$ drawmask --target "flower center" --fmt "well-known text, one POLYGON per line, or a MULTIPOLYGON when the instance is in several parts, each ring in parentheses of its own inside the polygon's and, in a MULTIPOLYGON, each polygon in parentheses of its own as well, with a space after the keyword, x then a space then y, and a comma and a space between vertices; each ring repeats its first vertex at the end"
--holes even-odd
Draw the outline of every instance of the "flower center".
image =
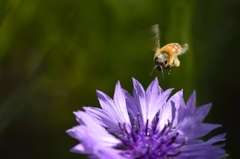
POLYGON ((134 118, 130 121, 132 121, 132 125, 133 126, 129 127, 124 123, 119 123, 119 128, 123 131, 121 132, 116 134, 118 138, 122 141, 123 152, 122 155, 128 158, 139 159, 156 159, 167 158, 171 159, 172 157, 177 156, 181 153, 181 149, 180 148, 185 144, 185 140, 184 142, 180 142, 177 140, 179 135, 179 132, 172 128, 172 124, 169 122, 164 126, 162 130, 158 130, 159 118, 155 118, 150 127, 148 122, 148 120, 146 124, 142 124, 142 122, 140 119, 140 115, 137 115, 137 118, 134 118))

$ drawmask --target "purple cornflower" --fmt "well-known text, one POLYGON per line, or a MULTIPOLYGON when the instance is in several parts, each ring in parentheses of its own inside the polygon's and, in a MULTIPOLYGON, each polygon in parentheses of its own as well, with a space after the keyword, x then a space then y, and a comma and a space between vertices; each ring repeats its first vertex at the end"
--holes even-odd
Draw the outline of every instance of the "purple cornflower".
POLYGON ((218 144, 225 140, 225 134, 218 135, 206 141, 198 139, 204 136, 212 130, 221 126, 217 124, 212 124, 202 123, 204 119, 210 110, 211 104, 207 104, 197 108, 195 106, 196 96, 195 91, 190 97, 186 104, 183 99, 183 91, 181 90, 169 98, 172 89, 163 91, 158 84, 158 80, 156 77, 145 92, 142 86, 137 80, 133 79, 134 90, 132 96, 125 90, 121 87, 120 82, 117 82, 113 99, 101 91, 97 91, 97 95, 102 109, 93 107, 84 107, 85 112, 81 111, 74 112, 76 118, 80 125, 76 126, 71 129, 67 130, 67 133, 81 142, 70 150, 76 153, 88 154, 90 158, 111 159, 217 159, 228 156, 222 148, 225 144, 218 144))

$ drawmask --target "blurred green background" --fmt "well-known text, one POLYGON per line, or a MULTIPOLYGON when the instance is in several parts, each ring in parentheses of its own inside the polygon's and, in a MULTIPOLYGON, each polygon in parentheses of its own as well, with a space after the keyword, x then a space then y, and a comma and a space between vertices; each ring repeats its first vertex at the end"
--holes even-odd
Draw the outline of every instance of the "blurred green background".
POLYGON ((170 1, 164 0, 124 0, 120 1, 108 0, 97 1, 81 0, 54 0, 50 1, 34 0, 0 0, 0 121, 0 158, 7 159, 70 159, 85 158, 81 155, 70 153, 69 149, 78 143, 64 132, 68 129, 78 124, 72 112, 78 110, 83 106, 99 106, 95 90, 101 90, 112 97, 116 81, 120 80, 123 88, 132 93, 132 76, 140 81, 145 88, 149 85, 152 80, 157 76, 160 84, 163 89, 174 87, 176 91, 183 89, 185 101, 195 89, 197 93, 197 106, 210 102, 214 104, 205 122, 220 123, 223 127, 213 132, 213 134, 227 132, 227 143, 226 150, 230 155, 229 159, 237 158, 237 153, 240 149, 239 125, 240 121, 239 70, 240 49, 239 45, 240 29, 240 4, 240 0, 221 1, 215 0, 211 1, 205 0, 174 0, 170 1), (134 38, 137 33, 157 23, 160 25, 162 46, 173 41, 182 44, 186 42, 190 45, 187 53, 180 57, 181 64, 180 68, 173 68, 170 77, 165 71, 165 78, 161 79, 161 74, 156 70, 151 77, 149 75, 153 66, 153 52, 137 44, 146 39, 134 38))

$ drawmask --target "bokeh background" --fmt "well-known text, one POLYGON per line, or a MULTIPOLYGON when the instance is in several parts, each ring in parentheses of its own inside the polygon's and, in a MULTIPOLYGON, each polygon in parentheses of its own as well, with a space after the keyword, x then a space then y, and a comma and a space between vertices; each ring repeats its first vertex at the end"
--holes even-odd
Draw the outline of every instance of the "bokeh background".
POLYGON ((210 0, 124 0, 120 1, 110 0, 95 1, 83 0, 62 0, 58 1, 26 0, 0 0, 0 134, 0 159, 69 159, 86 158, 82 155, 70 153, 69 149, 78 143, 64 132, 77 124, 72 112, 78 110, 83 106, 99 106, 95 90, 101 90, 112 97, 116 82, 120 80, 123 88, 132 93, 132 77, 138 79, 146 88, 155 77, 159 77, 159 83, 163 89, 174 87, 176 91, 183 89, 185 101, 195 89, 197 93, 197 106, 211 102, 213 106, 205 122, 220 123, 223 127, 213 131, 210 135, 227 132, 227 144, 225 149, 230 155, 229 159, 238 158, 240 147, 239 127, 240 119, 239 75, 240 71, 239 61, 240 57, 240 21, 239 17, 240 11, 240 0, 234 0, 224 1, 210 0), (188 52, 179 58, 182 66, 173 69, 169 77, 165 71, 165 78, 161 79, 161 74, 156 70, 151 77, 149 75, 153 66, 153 52, 138 44, 145 40, 134 35, 157 23, 161 26, 161 45, 172 42, 188 43, 190 47, 188 52))

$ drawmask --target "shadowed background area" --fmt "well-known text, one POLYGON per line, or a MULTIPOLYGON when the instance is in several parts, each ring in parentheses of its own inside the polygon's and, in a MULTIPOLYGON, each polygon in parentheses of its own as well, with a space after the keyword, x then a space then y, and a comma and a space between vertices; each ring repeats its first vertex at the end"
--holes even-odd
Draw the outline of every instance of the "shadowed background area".
POLYGON ((0 119, 0 158, 7 159, 67 159, 85 158, 87 156, 70 153, 69 149, 78 143, 64 132, 77 124, 72 111, 80 110, 82 106, 99 106, 95 90, 100 90, 112 97, 116 82, 120 80, 122 87, 132 93, 132 77, 136 78, 146 88, 154 78, 158 77, 161 87, 165 89, 173 87, 177 91, 183 88, 185 101, 195 89, 197 93, 197 106, 212 102, 212 108, 205 122, 218 123, 224 125, 220 129, 213 131, 210 135, 227 132, 227 145, 225 149, 230 155, 229 159, 237 158, 237 151, 240 147, 239 126, 240 121, 239 72, 240 47, 239 46, 240 29, 239 13, 240 1, 236 0, 227 1, 189 0, 157 1, 141 0, 123 0, 119 2, 111 0, 94 1, 84 0, 55 1, 27 0, 0 0, 0 119), (140 45, 146 40, 135 35, 139 32, 157 23, 160 25, 162 45, 172 42, 189 43, 189 51, 179 58, 182 65, 178 68, 173 68, 170 76, 165 70, 165 79, 161 78, 160 72, 156 71, 149 77, 153 65, 153 52, 140 45))

